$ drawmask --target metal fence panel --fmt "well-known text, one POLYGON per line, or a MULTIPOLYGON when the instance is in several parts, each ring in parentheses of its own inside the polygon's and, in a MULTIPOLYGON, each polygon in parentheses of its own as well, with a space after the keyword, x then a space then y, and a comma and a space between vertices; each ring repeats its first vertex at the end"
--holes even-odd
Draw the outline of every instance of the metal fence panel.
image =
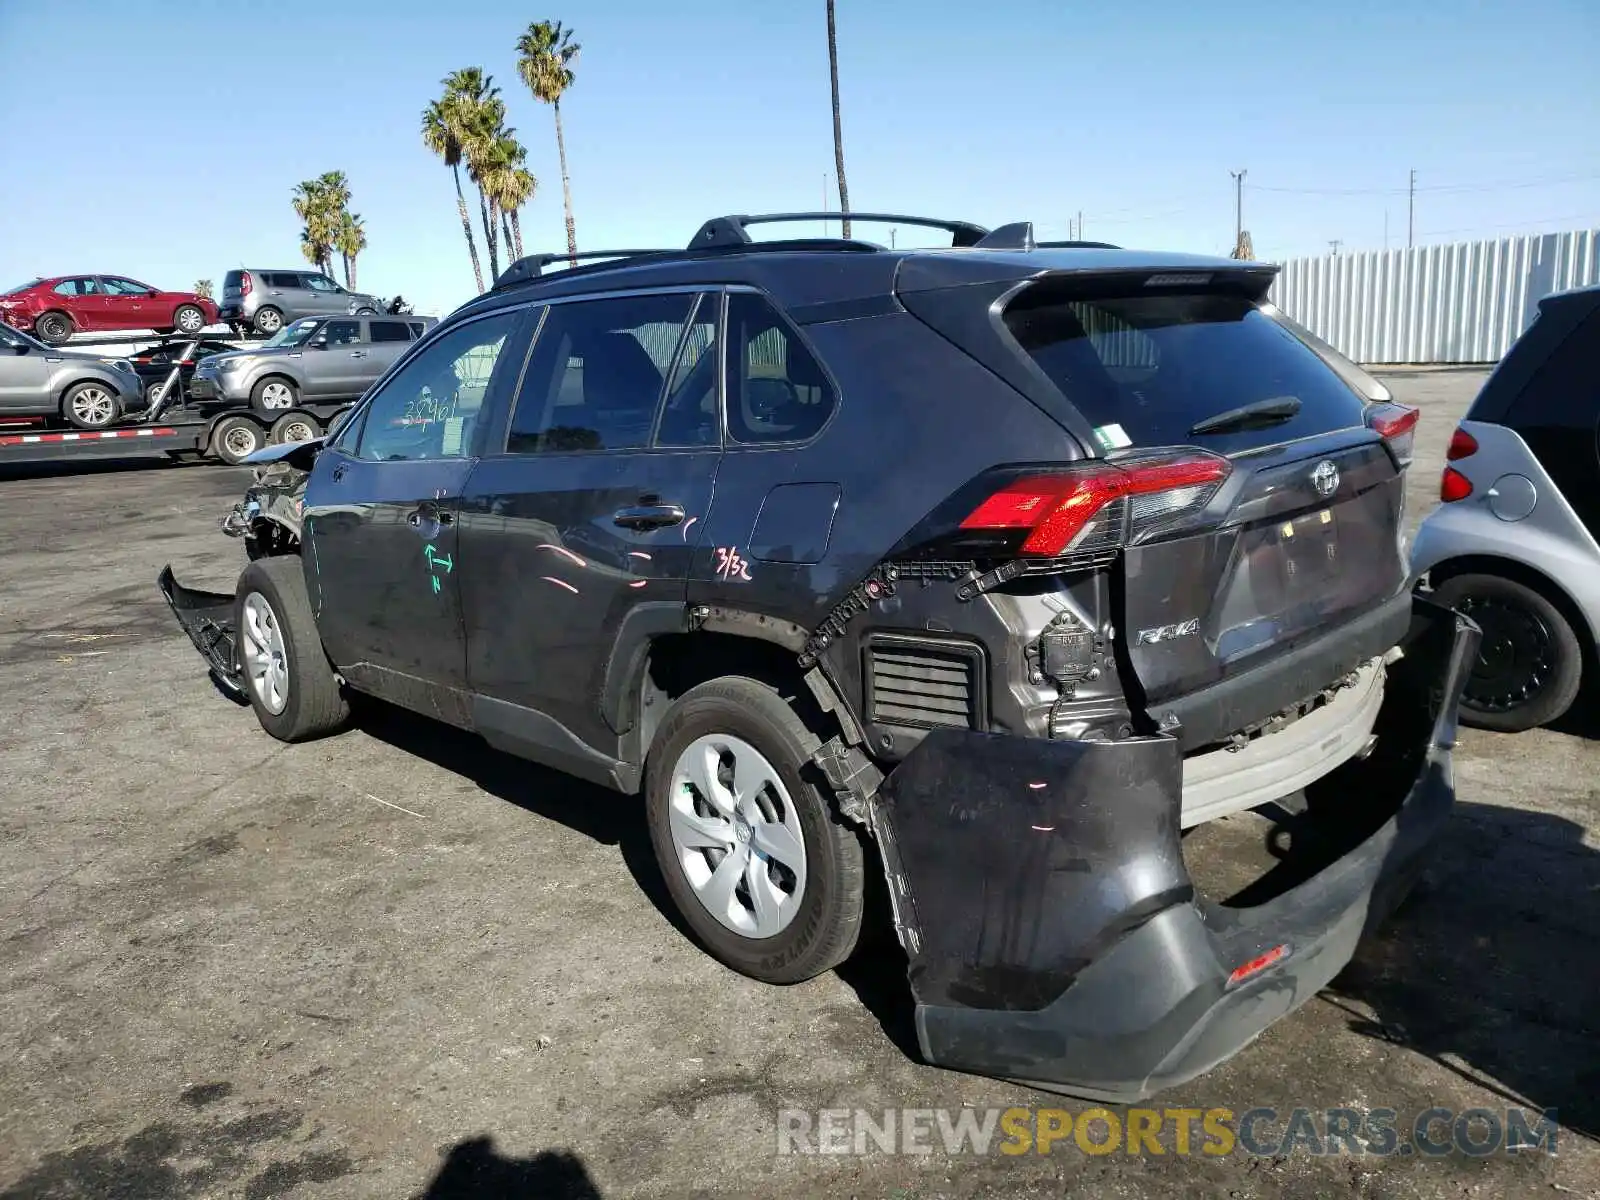
POLYGON ((1549 293, 1600 283, 1600 229, 1298 259, 1283 264, 1271 298, 1293 318, 1356 361, 1370 363, 1491 363, 1497 361, 1536 316, 1538 301, 1549 293))

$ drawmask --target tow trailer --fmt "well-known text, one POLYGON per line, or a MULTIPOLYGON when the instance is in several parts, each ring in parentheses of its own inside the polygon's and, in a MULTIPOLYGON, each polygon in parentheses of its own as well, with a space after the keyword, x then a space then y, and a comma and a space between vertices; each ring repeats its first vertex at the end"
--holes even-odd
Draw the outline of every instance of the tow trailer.
POLYGON ((322 435, 335 418, 351 406, 351 400, 326 404, 304 403, 268 422, 247 408, 195 401, 182 393, 182 368, 196 362, 201 343, 220 340, 243 345, 238 339, 207 337, 203 335, 138 335, 90 336, 68 347, 147 346, 160 349, 184 347, 143 412, 131 414, 113 428, 94 431, 54 429, 44 417, 0 418, 0 464, 73 459, 99 459, 164 454, 174 459, 201 458, 233 465, 274 441, 305 440, 322 435))

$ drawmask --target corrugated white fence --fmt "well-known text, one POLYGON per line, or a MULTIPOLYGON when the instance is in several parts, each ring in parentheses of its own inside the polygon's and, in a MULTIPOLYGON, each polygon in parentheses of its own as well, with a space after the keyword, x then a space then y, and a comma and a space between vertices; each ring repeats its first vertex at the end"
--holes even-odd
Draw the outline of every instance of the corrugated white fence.
POLYGON ((1284 264, 1271 294, 1274 301, 1295 319, 1359 363, 1491 363, 1497 361, 1537 315, 1537 301, 1550 293, 1600 282, 1600 231, 1592 230, 1290 260, 1284 264))

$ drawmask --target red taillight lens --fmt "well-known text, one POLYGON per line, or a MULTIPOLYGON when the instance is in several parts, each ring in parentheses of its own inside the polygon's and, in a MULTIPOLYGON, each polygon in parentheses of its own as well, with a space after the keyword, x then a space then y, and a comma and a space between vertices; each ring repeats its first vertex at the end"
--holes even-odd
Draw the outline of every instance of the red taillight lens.
POLYGON ((1455 461, 1469 457, 1476 453, 1479 448, 1479 444, 1473 435, 1457 427, 1453 434, 1447 450, 1446 458, 1450 461, 1455 461))
POLYGON ((1420 410, 1396 404, 1374 404, 1367 410, 1367 424, 1384 438, 1391 448, 1400 466, 1405 467, 1412 462, 1416 427, 1420 418, 1420 410))
POLYGON ((1451 467, 1445 467, 1441 478, 1440 497, 1443 502, 1459 501, 1467 498, 1473 493, 1473 486, 1466 476, 1451 467))
POLYGON ((251 275, 247 272, 242 272, 240 278, 240 297, 249 295, 252 290, 253 284, 251 275))
POLYGON ((1056 557, 1076 550, 1118 547, 1148 535, 1174 518, 1205 506, 1231 471, 1226 459, 1202 452, 1184 452, 1119 462, 1095 462, 1017 479, 990 495, 960 523, 963 530, 1029 530, 1018 552, 1026 556, 1056 557))

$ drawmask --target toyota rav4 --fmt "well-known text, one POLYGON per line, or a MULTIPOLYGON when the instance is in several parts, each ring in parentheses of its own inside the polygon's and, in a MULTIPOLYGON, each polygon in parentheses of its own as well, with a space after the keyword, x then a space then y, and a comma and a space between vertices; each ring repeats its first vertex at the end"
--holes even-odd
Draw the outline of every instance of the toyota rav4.
POLYGON ((477 733, 494 745, 628 795, 639 794, 668 890, 703 948, 736 970, 775 984, 804 980, 841 962, 858 942, 869 870, 881 870, 910 968, 921 1048, 932 1062, 1125 1101, 1209 1069, 1313 994, 1348 962, 1362 933, 1403 894, 1454 799, 1450 768, 1457 698, 1476 627, 1409 591, 1399 529, 1416 416, 1329 348, 1308 344, 1265 298, 1276 269, 1265 264, 1033 241, 1031 228, 858 215, 949 230, 949 249, 902 250, 837 238, 753 242, 749 226, 821 214, 715 218, 684 251, 621 251, 544 276, 565 254, 525 259, 409 349, 326 441, 262 452, 274 461, 227 522, 252 555, 233 597, 160 584, 221 686, 250 703, 267 733, 290 742, 328 733, 348 719, 348 692, 369 693, 477 733), (1243 890, 1210 887, 1185 832, 1247 808, 1296 816, 1281 862, 1243 890))

